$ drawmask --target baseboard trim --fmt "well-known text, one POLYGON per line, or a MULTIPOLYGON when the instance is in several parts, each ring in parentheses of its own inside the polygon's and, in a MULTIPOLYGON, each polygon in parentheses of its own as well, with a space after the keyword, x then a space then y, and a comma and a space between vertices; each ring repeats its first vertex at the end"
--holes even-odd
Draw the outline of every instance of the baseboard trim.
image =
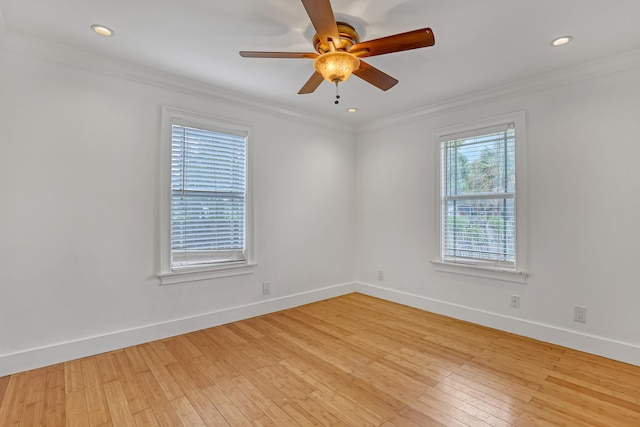
POLYGON ((363 283, 345 283, 314 290, 202 314, 76 340, 0 356, 0 377, 24 371, 106 352, 258 316, 356 292, 427 311, 539 340, 635 365, 640 367, 640 346, 544 324, 525 320, 395 290, 363 283))
POLYGON ((195 331, 291 308, 343 295, 354 292, 355 283, 346 283, 300 293, 197 315, 114 332, 67 342, 63 342, 48 346, 0 356, 0 377, 93 355, 195 331))
POLYGON ((355 283, 355 291, 367 295, 408 306, 458 319, 527 337, 596 355, 634 365, 640 366, 640 346, 550 325, 489 312, 413 294, 363 283, 355 283))

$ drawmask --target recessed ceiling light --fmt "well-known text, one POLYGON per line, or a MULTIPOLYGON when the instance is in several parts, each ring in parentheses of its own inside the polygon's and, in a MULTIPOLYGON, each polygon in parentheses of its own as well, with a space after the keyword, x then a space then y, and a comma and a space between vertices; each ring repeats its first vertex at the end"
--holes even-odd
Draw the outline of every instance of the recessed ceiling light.
POLYGON ((573 37, 571 36, 561 36, 551 41, 551 46, 558 47, 558 46, 562 46, 567 44, 571 41, 573 37))
POLYGON ((354 113, 358 111, 358 109, 356 108, 351 107, 353 108, 348 108, 346 111, 350 113, 354 113))
POLYGON ((92 25, 91 28, 95 33, 101 36, 108 37, 110 37, 114 35, 114 31, 109 28, 105 26, 95 24, 97 25, 92 25))

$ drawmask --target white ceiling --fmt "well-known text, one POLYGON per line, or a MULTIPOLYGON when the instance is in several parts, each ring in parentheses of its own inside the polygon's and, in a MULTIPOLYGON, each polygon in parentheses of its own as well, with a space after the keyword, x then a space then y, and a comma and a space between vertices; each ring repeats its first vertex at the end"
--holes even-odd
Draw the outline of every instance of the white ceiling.
POLYGON ((314 94, 296 95, 313 71, 312 61, 305 59, 270 59, 240 58, 238 50, 295 51, 313 51, 310 39, 314 33, 301 1, 294 0, 0 0, 0 34, 4 19, 5 34, 24 35, 175 74, 220 88, 254 96, 281 106, 315 113, 349 122, 369 121, 445 101, 449 99, 614 55, 640 49, 640 0, 332 0, 333 11, 341 18, 355 24, 363 41, 425 27, 432 27, 436 42, 433 47, 368 58, 367 62, 398 79, 400 83, 385 93, 354 76, 341 86, 342 104, 334 105, 335 88, 325 81, 314 94), (89 30, 92 23, 110 26, 116 32, 113 38, 99 37, 89 30), (549 47, 550 40, 562 34, 575 37, 571 44, 558 48, 549 47), (352 106, 359 108, 359 113, 347 114, 345 109, 352 106))

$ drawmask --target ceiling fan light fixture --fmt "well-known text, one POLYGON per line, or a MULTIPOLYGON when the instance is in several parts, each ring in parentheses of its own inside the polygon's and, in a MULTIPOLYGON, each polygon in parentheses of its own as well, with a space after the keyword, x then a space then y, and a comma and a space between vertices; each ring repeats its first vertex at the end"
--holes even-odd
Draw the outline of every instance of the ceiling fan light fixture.
POLYGON ((354 71, 358 69, 360 65, 360 61, 355 55, 342 51, 326 52, 318 57, 314 60, 314 69, 318 72, 328 81, 334 83, 341 83, 348 79, 354 71))

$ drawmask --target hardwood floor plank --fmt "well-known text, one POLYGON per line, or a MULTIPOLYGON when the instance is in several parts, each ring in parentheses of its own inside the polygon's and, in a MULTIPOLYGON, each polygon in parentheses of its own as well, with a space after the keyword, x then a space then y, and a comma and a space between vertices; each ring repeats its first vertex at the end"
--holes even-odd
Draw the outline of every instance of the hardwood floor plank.
POLYGON ((288 399, 283 396, 277 396, 280 392, 267 383, 261 382, 251 381, 243 376, 238 376, 233 379, 233 383, 249 397, 255 405, 267 415, 271 419, 279 425, 296 425, 296 423, 287 413, 284 409, 288 404, 288 399), (275 394, 270 391, 276 390, 275 394))
POLYGON ((204 420, 203 420, 190 402, 185 396, 181 396, 171 401, 171 405, 172 405, 174 409, 176 414, 184 425, 191 427, 206 427, 204 420))
POLYGON ((522 420, 529 419, 529 413, 537 419, 542 419, 555 425, 588 427, 603 426, 603 424, 594 424, 591 419, 586 418, 579 413, 575 413, 570 409, 561 404, 552 401, 551 403, 534 398, 521 418, 522 420))
POLYGON ((4 426, 17 425, 20 421, 22 415, 28 383, 29 372, 23 372, 10 377, 2 404, 0 404, 0 426, 4 426))
POLYGON ((171 373, 171 369, 168 367, 176 366, 180 366, 184 371, 189 378, 198 388, 203 389, 215 384, 214 383, 214 380, 210 379, 196 363, 196 359, 192 359, 186 360, 179 359, 178 363, 172 365, 168 365, 167 368, 171 373))
POLYGON ((47 367, 46 389, 44 403, 44 416, 43 425, 46 427, 62 426, 66 424, 65 395, 65 377, 63 364, 58 364, 47 367))
POLYGON ((167 427, 182 426, 183 424, 175 412, 170 402, 166 397, 164 392, 152 372, 143 372, 136 375, 138 379, 152 410, 154 415, 160 426, 167 427))
POLYGON ((188 339, 188 335, 183 335, 175 337, 163 341, 164 346, 171 354, 174 360, 184 362, 203 355, 202 351, 188 339))
POLYGON ((223 391, 216 385, 212 385, 203 390, 208 399, 217 407, 222 404, 230 403, 229 399, 224 391, 223 391))
POLYGON ((316 389, 307 383, 293 375, 290 375, 284 366, 276 366, 260 368, 258 371, 265 379, 282 393, 282 395, 286 395, 290 400, 297 401, 305 398, 316 389))
POLYGON ((42 426, 44 422, 44 402, 45 401, 41 400, 33 403, 27 403, 25 406, 20 420, 19 427, 29 427, 42 426))
POLYGON ((89 416, 90 426, 99 426, 111 422, 111 418, 107 401, 102 385, 101 384, 97 386, 85 388, 85 392, 88 414, 89 416))
POLYGON ((135 427, 161 427, 152 409, 148 408, 144 410, 136 413, 134 415, 135 427))
POLYGON ((381 390, 373 387, 365 381, 355 377, 342 377, 330 385, 341 392, 340 393, 353 400, 357 400, 359 404, 386 419, 391 417, 407 405, 407 404, 388 393, 387 390, 381 390))
POLYGON ((120 382, 118 381, 112 381, 104 384, 104 391, 105 399, 108 403, 109 416, 112 420, 113 427, 121 426, 125 427, 134 425, 135 423, 127 398, 120 382))
POLYGON ((134 373, 137 374, 149 371, 149 367, 140 352, 140 346, 132 346, 124 349, 124 353, 129 360, 129 363, 134 373))
POLYGON ((240 389, 236 388, 227 392, 227 396, 230 402, 240 410, 246 418, 252 421, 259 419, 265 416, 265 413, 247 396, 240 390, 240 389))
POLYGON ((632 369, 628 369, 630 365, 623 363, 570 349, 566 349, 566 355, 556 364, 560 367, 564 367, 581 372, 590 372, 594 378, 601 379, 607 381, 619 381, 623 384, 632 386, 640 383, 640 373, 632 369))
POLYGON ((319 390, 312 393, 310 396, 319 402, 333 413, 338 415, 344 421, 351 425, 380 425, 385 419, 373 411, 361 405, 356 401, 338 392, 330 395, 324 393, 319 390))
POLYGON ((72 360, 64 363, 65 367, 65 389, 67 392, 71 392, 80 390, 84 388, 84 386, 81 360, 72 360))
POLYGON ((420 349, 404 347, 400 347, 394 354, 416 363, 420 365, 435 369, 441 372, 454 372, 460 368, 472 358, 460 355, 445 348, 441 347, 436 344, 434 344, 425 349, 420 349))
MULTIPOLYGON (((629 396, 636 396, 634 392, 638 390, 639 379, 636 383, 633 376, 627 377, 620 377, 613 375, 608 375, 598 371, 595 364, 591 365, 576 361, 576 363, 566 365, 566 361, 563 360, 552 370, 556 373, 562 375, 566 378, 572 378, 582 381, 592 387, 599 387, 603 389, 629 396)), ((627 372, 629 369, 622 368, 619 372, 627 372)))
POLYGON ((123 350, 113 352, 100 354, 95 356, 96 360, 101 383, 107 383, 115 380, 118 378, 118 374, 113 363, 113 354, 118 353, 123 353, 123 350))
POLYGON ((579 387, 616 398, 636 405, 640 405, 640 396, 633 396, 633 387, 628 387, 622 384, 613 384, 606 386, 586 380, 579 375, 569 374, 571 375, 564 374, 554 369, 553 371, 549 373, 549 382, 554 378, 569 382, 579 387))
POLYGON ((553 364, 548 362, 543 361, 535 362, 520 358, 520 356, 516 354, 509 355, 504 353, 502 349, 485 350, 475 356, 471 361, 479 365, 483 365, 489 367, 500 367, 501 371, 513 374, 519 378, 525 379, 529 387, 535 389, 539 389, 541 383, 549 374, 553 368, 553 364))
POLYGON ((254 426, 259 427, 278 427, 278 425, 274 422, 268 416, 264 416, 254 422, 254 426))
POLYGON ((309 368, 309 364, 305 363, 305 361, 299 358, 292 358, 281 361, 280 365, 284 367, 291 375, 295 375, 300 380, 305 382, 316 390, 324 392, 325 394, 332 395, 338 391, 331 385, 332 381, 337 381, 338 377, 327 371, 321 366, 315 364, 315 368, 309 368))
POLYGON ((24 402, 27 404, 36 403, 44 400, 45 393, 46 389, 46 376, 47 368, 40 368, 29 372, 28 380, 26 389, 24 402))
POLYGON ((549 382, 543 386, 543 393, 537 393, 535 397, 538 401, 544 402, 551 406, 555 406, 558 401, 562 400, 563 404, 562 409, 573 414, 574 417, 581 419, 587 422, 599 425, 640 425, 640 412, 622 407, 605 400, 601 400, 589 393, 577 393, 569 388, 564 387, 560 384, 549 382))
POLYGON ((322 405, 319 401, 311 397, 307 398, 301 399, 295 403, 312 417, 319 421, 323 425, 349 425, 345 421, 340 419, 337 413, 322 405))
POLYGON ((521 415, 526 404, 523 402, 519 405, 516 400, 512 399, 502 393, 502 399, 492 395, 486 392, 487 389, 479 389, 464 383, 456 381, 454 378, 448 377, 440 381, 436 387, 450 394, 457 396, 465 396, 464 399, 474 399, 483 402, 493 408, 495 408, 495 415, 504 420, 509 421, 515 419, 521 415))
POLYGON ((546 410, 544 411, 538 412, 533 408, 531 408, 532 412, 528 410, 522 413, 517 424, 515 425, 522 426, 556 427, 559 426, 584 427, 588 427, 588 425, 583 423, 546 410))
POLYGON ((477 381, 482 381, 494 389, 506 392, 510 396, 526 402, 531 400, 534 395, 536 390, 528 387, 528 384, 523 384, 523 380, 515 375, 503 371, 501 366, 489 367, 484 365, 480 366, 473 364, 465 364, 456 371, 458 374, 466 376, 477 381))
POLYGON ((446 413, 453 414, 454 417, 470 424, 475 424, 482 425, 481 423, 494 427, 510 427, 510 423, 494 415, 492 408, 487 408, 487 406, 478 401, 466 399, 462 396, 451 394, 436 388, 428 388, 423 395, 418 398, 419 401, 425 403, 430 406, 434 406, 441 410, 445 408, 449 409, 446 413), (452 406, 453 410, 448 408, 452 406))
POLYGON ((323 424, 317 419, 310 414, 305 410, 295 403, 291 403, 281 407, 285 414, 295 421, 295 425, 306 426, 322 426, 323 424))
MULTIPOLYGON (((140 352, 155 379, 160 386, 167 400, 172 400, 183 395, 182 391, 168 372, 160 357, 158 355, 151 344, 145 344, 140 346, 140 352)), ((160 344, 156 342, 156 347, 160 344)))
POLYGON ((242 413, 236 406, 229 402, 225 402, 218 405, 217 406, 219 410, 224 417, 231 426, 237 426, 241 427, 248 426, 252 426, 252 424, 242 413))
POLYGON ((86 399, 86 395, 84 389, 77 390, 66 393, 66 401, 67 427, 86 427, 90 425, 89 417, 86 399))
POLYGON ((301 309, 292 309, 285 312, 284 313, 288 316, 295 319, 303 324, 335 337, 341 339, 350 335, 354 332, 343 327, 338 323, 333 323, 321 318, 316 317, 307 313, 301 309))
POLYGON ((204 334, 209 338, 218 350, 224 350, 233 347, 237 345, 246 343, 247 341, 227 329, 221 329, 225 325, 217 327, 203 330, 204 334))
POLYGON ((167 365, 167 369, 173 377, 191 403, 201 419, 208 425, 226 425, 224 419, 216 407, 203 391, 200 385, 197 384, 185 369, 179 364, 167 365))
POLYGON ((126 352, 116 352, 111 354, 111 358, 115 371, 117 375, 117 379, 120 383, 132 413, 136 413, 147 409, 150 407, 142 388, 138 378, 135 373, 131 360, 127 355, 126 352))
MULTIPOLYGON (((161 364, 165 366, 171 364, 176 363, 177 361, 173 354, 168 350, 165 344, 165 340, 161 341, 157 341, 149 343, 148 346, 153 349, 153 353, 155 354, 155 359, 161 364)), ((145 358, 147 364, 151 367, 149 359, 145 358)), ((145 352, 143 350, 143 357, 145 356, 145 352)))
POLYGON ((227 325, 233 332, 248 341, 260 339, 266 336, 258 330, 252 327, 250 323, 246 321, 239 321, 227 325))
POLYGON ((379 391, 385 390, 384 392, 400 401, 405 402, 411 401, 418 398, 424 390, 425 386, 418 382, 411 379, 411 378, 401 374, 395 374, 385 369, 374 362, 367 366, 355 370, 352 375, 362 380, 370 386, 379 391))
POLYGON ((410 403, 406 410, 401 411, 401 414, 413 414, 414 418, 418 416, 414 411, 421 414, 423 418, 424 425, 429 425, 434 422, 449 427, 467 427, 471 426, 478 427, 486 427, 487 425, 477 420, 470 420, 469 417, 463 417, 472 422, 477 421, 477 424, 472 424, 466 423, 457 419, 455 415, 463 415, 453 408, 446 405, 435 407, 427 403, 416 400, 410 403), (449 414, 453 412, 453 416, 449 414))
POLYGON ((592 388, 579 385, 573 382, 564 380, 551 375, 546 380, 546 384, 552 384, 567 389, 573 393, 583 396, 587 396, 592 399, 601 402, 609 404, 614 407, 628 410, 629 413, 634 414, 640 414, 640 404, 630 401, 626 399, 617 397, 611 393, 597 391, 592 388))
POLYGON ((98 373, 97 357, 90 357, 79 360, 82 374, 82 381, 84 388, 94 388, 99 387, 102 383, 99 372, 98 373))
MULTIPOLYGON (((436 420, 429 415, 419 410, 415 409, 410 406, 406 406, 399 413, 388 420, 397 426, 405 426, 410 427, 414 426, 427 427, 445 427, 451 424, 445 424, 436 420)), ((434 414, 435 418, 443 418, 438 414, 434 414)))
POLYGON ((6 376, 4 377, 0 377, 0 402, 3 402, 5 393, 8 386, 10 380, 10 376, 6 376))
POLYGON ((502 427, 512 426, 631 427, 640 426, 640 367, 633 366, 358 294, 351 294, 241 321, 0 378, 0 427, 121 426, 350 426, 419 427, 431 426, 502 427))
POLYGON ((456 402, 460 402, 458 407, 463 408, 471 407, 474 412, 480 412, 486 414, 479 418, 483 419, 487 418, 491 420, 490 424, 495 426, 502 425, 510 425, 518 419, 518 415, 512 413, 490 403, 483 397, 477 397, 472 394, 468 394, 454 387, 439 382, 432 390, 442 396, 447 395, 456 402))

